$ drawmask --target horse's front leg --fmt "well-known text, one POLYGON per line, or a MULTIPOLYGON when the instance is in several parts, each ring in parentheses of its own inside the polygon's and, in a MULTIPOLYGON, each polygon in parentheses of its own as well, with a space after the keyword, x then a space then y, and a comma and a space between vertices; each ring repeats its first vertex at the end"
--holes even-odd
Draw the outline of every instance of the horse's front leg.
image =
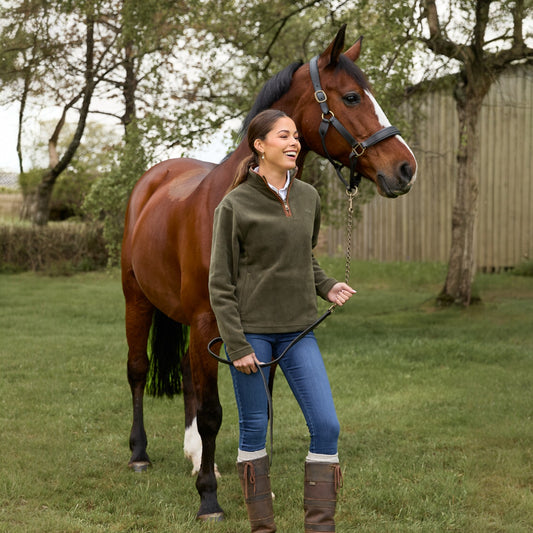
POLYGON ((129 348, 128 352, 127 375, 132 395, 133 409, 133 419, 129 442, 132 453, 128 466, 137 471, 144 471, 151 463, 146 451, 147 441, 143 418, 143 403, 144 391, 149 365, 147 354, 147 345, 153 314, 153 306, 143 297, 127 298, 126 297, 126 335, 129 348))
POLYGON ((207 343, 214 337, 218 335, 215 318, 212 313, 206 312, 196 317, 191 326, 189 350, 192 379, 197 403, 197 425, 202 443, 202 460, 196 483, 201 500, 200 507, 196 517, 203 520, 222 520, 224 515, 217 499, 217 482, 215 472, 215 459, 216 438, 222 422, 222 408, 219 400, 217 380, 218 372, 218 363, 207 353, 207 343))

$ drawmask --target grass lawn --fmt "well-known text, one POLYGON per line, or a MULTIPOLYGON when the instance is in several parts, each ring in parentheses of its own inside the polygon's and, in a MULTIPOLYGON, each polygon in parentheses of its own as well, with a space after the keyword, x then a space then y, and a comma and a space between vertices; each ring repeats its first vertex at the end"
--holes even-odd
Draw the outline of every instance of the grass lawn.
MULTIPOLYGON (((468 309, 436 309, 433 303, 446 275, 444 265, 404 263, 387 264, 355 262, 352 266, 352 283, 359 294, 317 329, 341 422, 340 455, 345 484, 338 498, 337 532, 533 532, 533 278, 502 274, 478 275, 475 288, 483 302, 468 309)), ((220 369, 220 389, 225 418, 217 441, 217 463, 221 472, 218 498, 227 515, 224 523, 202 524, 195 521, 199 500, 182 447, 184 419, 182 399, 164 400, 145 399, 145 418, 153 467, 141 475, 127 469, 131 402, 126 376, 126 347, 123 323, 123 304, 118 271, 48 278, 34 274, 0 275, 0 416, 2 460, 0 464, 0 532, 202 532, 237 533, 249 531, 236 473, 237 415, 228 368, 220 369)), ((303 532, 302 481, 308 438, 303 418, 282 374, 278 371, 274 394, 274 463, 271 471, 279 533, 303 532)), ((343 261, 323 258, 321 262, 327 272, 342 278, 343 261)))

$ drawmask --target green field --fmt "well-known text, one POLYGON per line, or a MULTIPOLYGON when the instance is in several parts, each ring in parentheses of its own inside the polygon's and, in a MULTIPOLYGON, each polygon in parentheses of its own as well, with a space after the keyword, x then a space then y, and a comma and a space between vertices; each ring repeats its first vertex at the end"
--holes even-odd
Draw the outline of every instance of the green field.
MULTIPOLYGON (((533 532, 533 278, 506 274, 478 275, 475 288, 483 303, 467 309, 436 309, 433 302, 444 281, 444 265, 353 263, 352 282, 359 294, 317 329, 333 390, 341 425, 340 454, 344 477, 337 513, 338 532, 533 532)), ((145 400, 145 418, 153 467, 145 474, 136 474, 127 469, 131 403, 126 376, 126 348, 123 323, 123 304, 118 271, 51 278, 32 274, 0 275, 0 400, 1 404, 0 523, 1 532, 203 532, 237 533, 249 531, 236 474, 237 418, 228 368, 221 368, 219 380, 225 417, 218 439, 216 460, 220 470, 219 499, 228 517, 223 524, 200 524, 195 521, 199 500, 182 447, 184 419, 182 400, 145 400)), ((279 533, 303 532, 302 490, 303 464, 308 444, 305 423, 280 371, 274 390, 274 457, 272 480, 279 533)), ((342 277, 342 260, 322 259, 326 271, 342 277)))

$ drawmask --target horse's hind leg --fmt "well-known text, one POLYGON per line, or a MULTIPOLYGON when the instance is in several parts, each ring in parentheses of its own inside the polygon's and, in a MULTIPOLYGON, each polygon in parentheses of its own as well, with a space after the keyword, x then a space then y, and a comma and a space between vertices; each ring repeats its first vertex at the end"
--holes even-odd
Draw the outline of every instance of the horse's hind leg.
MULTIPOLYGON (((198 406, 191 375, 189 351, 188 350, 182 361, 182 376, 184 400, 185 418, 185 429, 183 447, 185 457, 192 462, 192 470, 191 475, 195 475, 199 473, 201 465, 202 449, 202 443, 199 431, 198 432, 197 414, 198 406)), ((215 475, 218 479, 221 477, 215 462, 215 475)))
POLYGON ((197 425, 197 404, 196 397, 192 381, 192 376, 190 366, 190 355, 188 349, 182 361, 182 383, 184 398, 185 420, 185 429, 183 447, 185 457, 191 461, 193 467, 190 475, 195 475, 199 472, 201 463, 202 444, 197 425))
POLYGON ((218 335, 215 318, 212 313, 204 313, 195 318, 191 324, 190 343, 189 347, 192 378, 197 404, 197 424, 202 443, 202 460, 196 483, 201 500, 200 507, 196 517, 205 520, 222 520, 223 512, 217 501, 217 482, 215 474, 215 452, 216 438, 222 422, 222 408, 219 400, 217 383, 218 367, 216 360, 210 357, 207 351, 207 343, 214 337, 218 335))
MULTIPOLYGON (((189 350, 182 362, 182 373, 184 400, 185 416, 185 429, 183 447, 185 457, 192 462, 192 468, 191 475, 193 476, 199 473, 201 465, 202 451, 202 443, 200 434, 198 430, 197 415, 198 406, 194 389, 190 367, 189 350)), ((216 462, 214 469, 217 480, 221 477, 216 462)))
POLYGON ((126 300, 126 333, 128 345, 128 352, 127 373, 132 395, 133 409, 133 420, 129 443, 132 454, 128 464, 132 468, 137 471, 141 471, 151 464, 146 451, 147 441, 143 418, 143 397, 149 365, 147 354, 147 344, 151 326, 154 308, 146 298, 134 280, 123 288, 126 300))

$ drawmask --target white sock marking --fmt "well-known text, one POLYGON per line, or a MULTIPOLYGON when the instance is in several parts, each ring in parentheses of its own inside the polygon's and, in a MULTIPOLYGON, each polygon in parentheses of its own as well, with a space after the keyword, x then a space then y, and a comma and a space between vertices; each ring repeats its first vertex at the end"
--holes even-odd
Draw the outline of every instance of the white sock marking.
MULTIPOLYGON (((198 431, 197 422, 197 418, 195 417, 191 425, 186 428, 184 435, 184 443, 183 448, 185 457, 191 461, 193 466, 191 475, 196 475, 200 471, 202 452, 202 442, 198 431)), ((215 465, 215 474, 217 478, 221 477, 216 464, 215 465)))

